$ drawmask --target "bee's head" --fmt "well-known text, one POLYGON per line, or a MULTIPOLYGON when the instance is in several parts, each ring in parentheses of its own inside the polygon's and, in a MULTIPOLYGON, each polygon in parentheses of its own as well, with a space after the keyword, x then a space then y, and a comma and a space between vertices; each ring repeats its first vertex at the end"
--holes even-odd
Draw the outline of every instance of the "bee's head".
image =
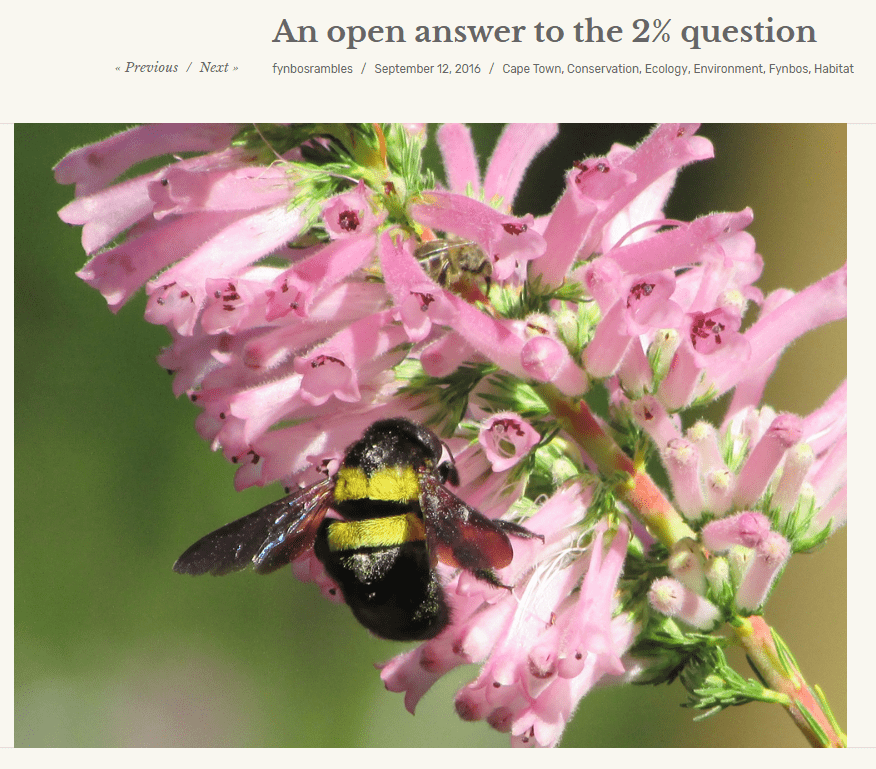
POLYGON ((439 478, 442 483, 448 483, 453 486, 458 486, 460 482, 459 474, 451 453, 448 447, 442 443, 445 449, 449 459, 442 461, 437 468, 437 473, 439 478))

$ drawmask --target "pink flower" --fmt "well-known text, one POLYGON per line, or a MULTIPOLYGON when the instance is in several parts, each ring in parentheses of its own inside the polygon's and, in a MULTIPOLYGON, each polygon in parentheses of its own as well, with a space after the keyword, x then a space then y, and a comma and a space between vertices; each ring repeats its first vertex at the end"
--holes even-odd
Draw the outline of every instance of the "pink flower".
POLYGON ((521 218, 504 215, 489 206, 463 195, 433 191, 426 196, 424 203, 413 207, 412 215, 416 221, 433 229, 447 232, 478 244, 491 260, 493 276, 498 280, 504 281, 530 261, 542 255, 546 247, 543 237, 533 228, 534 220, 531 215, 521 218))
POLYGON ((757 545, 755 549, 755 556, 744 576, 736 595, 736 604, 743 611, 754 612, 764 603, 775 580, 791 554, 790 544, 786 539, 776 532, 769 532, 757 545))
MULTIPOLYGON (((379 666, 387 689, 403 693, 409 711, 440 677, 461 664, 478 663, 481 671, 456 694, 456 713, 509 733, 512 745, 556 746, 580 699, 596 685, 623 683, 687 664, 663 633, 702 636, 728 616, 759 612, 792 552, 814 548, 846 520, 846 385, 810 415, 778 414, 760 399, 783 350, 802 334, 846 315, 845 267, 796 294, 782 289, 765 297, 756 285, 764 265, 749 231, 752 210, 710 214, 688 222, 665 218, 663 210, 677 174, 687 164, 712 157, 714 149, 695 124, 661 124, 636 148, 614 145, 606 155, 575 162, 553 211, 540 217, 513 208, 526 168, 556 133, 555 125, 509 126, 502 135, 482 177, 468 128, 446 124, 436 134, 448 188, 420 170, 419 155, 427 135, 421 126, 288 124, 264 131, 253 126, 143 126, 70 154, 55 169, 59 183, 76 183, 76 198, 59 213, 64 222, 82 225, 87 262, 77 275, 102 293, 114 313, 145 287, 147 321, 167 327, 170 338, 158 361, 174 375, 173 390, 196 404, 198 434, 236 466, 235 485, 308 486, 336 473, 345 449, 378 419, 401 416, 435 426, 460 476, 453 493, 489 518, 519 521, 545 540, 511 537, 514 558, 496 574, 502 588, 448 563, 435 563, 453 619, 437 636, 379 666), (660 536, 627 491, 658 464, 668 513, 678 516, 677 535, 663 550, 649 548, 660 536), (692 418, 688 410, 734 390, 719 425, 692 418), (158 170, 113 183, 131 165, 164 154, 169 158, 158 170), (594 428, 573 429, 565 411, 592 410, 594 428)), ((337 602, 341 594, 310 551, 294 562, 293 572, 337 602)))
POLYGON ((546 536, 545 547, 524 540, 511 566, 500 575, 504 581, 513 569, 515 589, 506 596, 495 590, 460 593, 462 580, 451 582, 446 593, 456 620, 446 631, 414 652, 404 654, 381 666, 383 680, 391 691, 406 691, 405 705, 413 712, 417 702, 440 675, 465 662, 486 661, 477 679, 458 692, 456 710, 464 720, 487 720, 493 727, 512 732, 512 742, 548 746, 555 745, 578 702, 603 676, 624 673, 622 658, 634 639, 633 623, 627 616, 614 616, 616 589, 628 543, 628 529, 621 525, 604 552, 604 525, 595 530, 592 545, 567 566, 562 565, 573 555, 573 530, 565 528, 581 515, 581 489, 572 487, 558 493, 527 521, 529 528, 546 536), (580 580, 581 584, 575 601, 564 600, 580 580))
POLYGON ((676 580, 669 578, 661 578, 652 583, 649 593, 649 602, 654 609, 668 616, 675 617, 692 626, 702 630, 711 630, 720 619, 720 613, 717 607, 694 591, 689 589, 676 580))
POLYGON ((720 552, 725 551, 734 545, 740 545, 750 548, 756 547, 764 538, 770 530, 769 521, 764 515, 752 512, 743 512, 736 515, 709 523, 703 530, 703 541, 708 549, 720 552))
POLYGON ((328 200, 323 206, 322 217, 329 235, 334 239, 354 237, 365 232, 373 232, 386 217, 387 212, 378 208, 380 204, 366 188, 364 181, 360 180, 354 191, 340 194, 328 200))
POLYGON ((539 433, 517 415, 509 412, 504 412, 490 417, 482 423, 478 439, 494 472, 500 472, 516 464, 539 440, 539 433))

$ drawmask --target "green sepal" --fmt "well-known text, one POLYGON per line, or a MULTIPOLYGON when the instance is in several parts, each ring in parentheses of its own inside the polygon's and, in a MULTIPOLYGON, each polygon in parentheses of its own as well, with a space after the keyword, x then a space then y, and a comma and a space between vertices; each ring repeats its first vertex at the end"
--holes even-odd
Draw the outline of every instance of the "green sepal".
POLYGON ((694 720, 700 720, 731 706, 736 706, 756 701, 787 705, 791 702, 787 696, 766 687, 754 679, 745 679, 729 666, 722 649, 716 646, 708 650, 703 654, 693 657, 680 676, 680 680, 688 692, 688 702, 683 706, 708 711, 694 720))
POLYGON ((470 393, 488 374, 495 370, 495 365, 482 363, 462 365, 446 377, 431 377, 424 372, 419 361, 407 359, 394 368, 396 379, 407 382, 399 388, 399 393, 419 399, 425 406, 432 407, 433 417, 427 420, 429 424, 440 428, 440 432, 446 436, 453 435, 467 411, 470 393))

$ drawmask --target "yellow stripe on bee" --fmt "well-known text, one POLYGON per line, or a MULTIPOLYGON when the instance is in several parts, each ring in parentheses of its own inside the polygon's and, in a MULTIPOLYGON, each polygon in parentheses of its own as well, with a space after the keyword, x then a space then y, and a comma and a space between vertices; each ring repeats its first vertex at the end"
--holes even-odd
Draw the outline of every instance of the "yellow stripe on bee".
POLYGON ((359 467, 342 467, 338 473, 334 493, 335 500, 339 502, 364 499, 400 502, 405 503, 419 499, 419 484, 416 471, 410 466, 393 466, 379 469, 369 476, 359 467))
POLYGON ((368 547, 388 547, 425 539, 425 530, 423 522, 416 514, 410 514, 368 519, 357 521, 332 521, 328 527, 327 538, 328 546, 331 551, 355 550, 368 547))

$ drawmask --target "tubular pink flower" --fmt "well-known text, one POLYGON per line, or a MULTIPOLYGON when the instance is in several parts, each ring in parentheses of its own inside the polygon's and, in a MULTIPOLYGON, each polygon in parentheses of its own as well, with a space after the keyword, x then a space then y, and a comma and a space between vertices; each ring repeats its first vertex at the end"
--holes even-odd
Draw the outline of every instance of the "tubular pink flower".
MULTIPOLYGON (((500 600, 494 603, 478 602, 472 611, 455 623, 450 639, 452 651, 463 663, 481 663, 486 659, 493 649, 496 639, 506 632, 515 612, 514 602, 500 600)), ((457 591, 460 597, 473 594, 457 591)))
POLYGON ((677 409, 689 404, 701 389, 712 383, 710 378, 702 382, 704 368, 708 374, 717 366, 732 361, 737 368, 745 368, 739 364, 746 362, 751 354, 747 340, 738 331, 741 321, 738 313, 719 308, 706 313, 700 312, 688 313, 684 323, 680 328, 682 343, 675 356, 669 373, 660 385, 658 396, 668 408, 677 409))
POLYGON ((470 130, 461 124, 444 124, 437 131, 436 138, 442 158, 449 190, 453 192, 464 193, 469 186, 473 196, 479 197, 481 188, 480 183, 480 173, 470 130))
POLYGON ((467 196, 439 191, 431 191, 425 196, 424 203, 412 206, 411 213, 416 221, 435 230, 444 231, 474 242, 491 258, 493 277, 500 281, 507 280, 517 267, 541 256, 545 251, 546 245, 543 237, 533 228, 534 218, 530 215, 521 218, 511 217, 467 196))
MULTIPOLYGON (((385 288, 376 284, 365 284, 346 282, 339 284, 314 300, 308 309, 308 317, 300 318, 291 314, 289 322, 275 319, 271 325, 252 330, 253 338, 245 337, 242 351, 237 362, 254 372, 262 372, 273 369, 293 357, 295 353, 339 332, 351 323, 380 311, 386 304, 385 288)), ((266 318, 273 315, 277 305, 274 289, 267 289, 265 293, 267 300, 266 318)))
POLYGON ((700 419, 688 429, 685 436, 689 441, 697 447, 700 456, 701 466, 705 469, 726 468, 718 442, 718 433, 714 426, 700 419))
POLYGON ((632 336, 639 336, 653 329, 678 327, 682 319, 682 309, 670 299, 675 289, 675 276, 670 271, 645 274, 625 280, 626 290, 622 295, 624 314, 628 333, 632 336))
POLYGON ((386 232, 381 235, 379 242, 379 255, 388 290, 398 310, 398 315, 411 341, 418 342, 430 335, 433 324, 446 325, 452 324, 455 313, 454 307, 448 303, 445 290, 426 276, 421 266, 414 256, 409 242, 394 239, 392 235, 386 232))
POLYGON ((531 262, 528 268, 530 278, 543 280, 547 285, 559 285, 579 252, 588 227, 597 211, 596 205, 578 192, 575 186, 567 179, 566 192, 557 203, 548 220, 543 235, 546 245, 544 258, 531 262), (549 261, 549 265, 539 263, 549 261))
POLYGON ((371 233, 385 220, 387 213, 384 209, 375 214, 375 205, 373 197, 365 187, 364 181, 361 180, 353 191, 340 194, 326 201, 323 207, 322 216, 327 231, 333 240, 356 237, 367 233, 371 233))
POLYGON ((299 418, 322 417, 338 407, 331 402, 333 396, 343 402, 360 403, 364 410, 379 394, 379 388, 375 388, 375 375, 394 363, 384 355, 404 338, 402 328, 389 325, 381 327, 388 317, 383 314, 357 321, 305 355, 295 358, 292 367, 285 367, 283 374, 272 381, 254 386, 226 390, 214 388, 208 380, 197 396, 200 405, 207 407, 215 400, 214 413, 226 413, 224 425, 215 440, 227 451, 229 442, 227 432, 232 424, 229 415, 241 420, 245 427, 241 435, 245 445, 251 444, 273 424, 294 414, 299 418))
POLYGON ((222 360, 227 357, 227 353, 234 341, 230 335, 220 334, 220 335, 188 337, 177 337, 173 344, 164 349, 157 358, 158 364, 173 375, 173 394, 178 397, 187 392, 194 391, 208 373, 222 365, 222 360))
POLYGON ((505 210, 510 210, 524 174, 531 162, 557 135, 558 129, 555 124, 538 124, 509 124, 500 136, 490 161, 484 180, 484 198, 489 201, 498 198, 502 200, 505 210))
POLYGON ((519 416, 511 412, 501 412, 490 417, 481 424, 478 439, 494 472, 500 472, 517 464, 540 439, 538 432, 519 416))
MULTIPOLYGON (((622 676, 616 672, 618 665, 613 655, 606 656, 593 654, 589 655, 582 673, 571 679, 557 678, 527 707, 514 719, 513 713, 505 715, 504 721, 511 721, 512 746, 523 747, 553 747, 558 744, 565 726, 582 698, 592 689, 603 681, 617 681, 622 676)), ((637 632, 637 626, 625 615, 620 615, 610 622, 612 645, 619 653, 630 648, 637 632)), ((494 720, 488 719, 492 726, 494 720)))
POLYGON ((227 280, 219 279, 207 279, 205 283, 206 301, 200 320, 202 327, 208 334, 227 333, 237 333, 245 325, 252 315, 257 315, 260 321, 263 317, 267 300, 264 292, 265 282, 246 279, 227 280))
MULTIPOLYGON (((578 171, 570 174, 566 192, 561 202, 563 218, 576 224, 575 233, 585 232, 575 238, 577 242, 574 247, 553 249, 530 270, 531 277, 540 277, 545 284, 553 286, 561 283, 575 256, 579 251, 590 254, 600 245, 604 228, 651 185, 663 176, 692 161, 713 157, 712 143, 705 139, 694 135, 699 125, 691 124, 667 124, 658 128, 634 150, 616 146, 606 158, 599 158, 580 164, 578 171), (565 201, 567 195, 579 198, 572 206, 565 201)), ((549 226, 546 232, 550 232, 552 242, 560 234, 549 226)), ((631 222, 633 227, 640 222, 631 222)))
POLYGON ((777 416, 774 410, 766 406, 759 409, 749 408, 732 415, 728 414, 722 427, 722 431, 725 437, 725 441, 729 441, 734 453, 744 452, 748 447, 753 447, 761 438, 777 416))
POLYGON ((610 376, 616 372, 630 345, 631 339, 623 322, 624 310, 622 303, 618 301, 607 313, 597 327, 593 338, 584 351, 582 362, 589 375, 598 379, 610 376))
POLYGON ((277 276, 272 287, 266 290, 267 304, 266 321, 275 321, 291 312, 300 317, 307 317, 310 313, 312 305, 330 289, 364 265, 374 252, 374 238, 366 233, 362 236, 343 238, 328 244, 309 256, 298 261, 294 266, 277 276))
MULTIPOLYGON (((514 542, 515 558, 510 567, 517 575, 503 574, 503 580, 516 585, 513 596, 491 588, 490 594, 494 600, 473 611, 471 602, 458 608, 459 594, 449 586, 447 593, 454 614, 462 614, 462 621, 448 629, 449 643, 443 634, 422 647, 423 654, 436 661, 439 671, 491 652, 478 678, 459 692, 456 702, 457 712, 467 720, 487 719, 495 728, 510 729, 517 737, 535 729, 546 745, 555 743, 578 700, 606 673, 622 671, 620 659, 634 639, 628 623, 623 617, 612 618, 614 595, 628 541, 627 529, 621 526, 604 557, 601 546, 603 525, 590 548, 591 557, 562 568, 562 554, 571 532, 564 531, 581 507, 580 491, 572 487, 553 496, 527 523, 530 529, 546 533, 545 546, 528 541, 514 542), (586 575, 573 611, 560 608, 560 604, 586 569, 586 575), (553 651, 538 639, 552 639, 553 651), (561 666, 569 678, 567 683, 561 683, 561 666)), ((392 690, 406 690, 406 704, 410 710, 437 678, 421 672, 423 661, 409 652, 384 666, 382 676, 392 690)))
POLYGON ((413 650, 383 663, 375 664, 388 691, 405 693, 404 701, 406 709, 413 715, 419 701, 435 682, 441 678, 447 671, 440 669, 428 669, 419 662, 425 646, 419 646, 413 650))
POLYGON ((755 548, 767 535, 771 531, 768 519, 760 513, 746 511, 733 516, 711 522, 704 527, 702 533, 703 544, 710 550, 723 553, 735 545, 741 545, 748 548, 755 548))
MULTIPOLYGON (((479 442, 469 444, 463 449, 456 448, 454 455, 461 482, 456 491, 489 518, 498 518, 505 514, 517 497, 515 492, 519 491, 519 481, 511 481, 510 468, 494 473, 489 459, 479 442)), ((469 575, 462 574, 458 586, 462 586, 469 575)), ((485 583, 476 580, 477 584, 484 588, 485 583)))
POLYGON ((603 558, 602 549, 602 531, 599 531, 593 545, 593 553, 590 565, 582 583, 575 609, 571 612, 567 622, 563 625, 558 653, 558 675, 563 678, 573 678, 583 670, 586 655, 592 654, 602 657, 602 665, 606 671, 616 674, 623 671, 619 652, 613 647, 610 625, 612 614, 613 596, 621 573, 629 539, 629 529, 621 524, 603 558))
POLYGON ((150 158, 166 154, 184 152, 202 152, 220 149, 227 146, 230 140, 240 130, 240 124, 153 124, 131 129, 100 142, 70 152, 54 168, 56 181, 61 184, 76 183, 76 196, 81 197, 101 189, 132 165, 150 158))
POLYGON ((634 342, 628 349, 617 371, 618 382, 627 393, 633 398, 642 397, 653 385, 654 373, 645 351, 640 343, 634 342))
POLYGON ((846 433, 847 427, 847 385, 844 380, 837 389, 822 406, 814 411, 804 419, 803 433, 807 442, 811 445, 816 454, 821 454, 832 446, 838 438, 846 433))
POLYGON ((672 576, 693 592, 702 595, 706 593, 707 583, 703 556, 701 550, 693 540, 687 539, 679 542, 672 550, 667 566, 672 576))
POLYGON ((753 612, 765 601, 776 577, 787 561, 791 553, 790 545, 786 539, 776 532, 768 532, 758 543, 755 549, 755 557, 748 568, 736 594, 736 604, 742 611, 753 612))
POLYGON ((595 540, 586 576, 574 608, 565 611, 557 621, 540 633, 541 640, 528 641, 529 633, 540 627, 535 618, 542 615, 550 603, 530 603, 554 592, 561 597, 568 592, 567 580, 575 575, 570 569, 553 574, 530 599, 524 598, 529 611, 521 612, 507 632, 505 645, 497 647, 476 681, 463 689, 457 696, 457 711, 470 720, 485 718, 495 728, 512 731, 512 742, 549 746, 557 743, 568 719, 580 700, 601 677, 624 671, 619 659, 634 639, 627 619, 621 616, 611 619, 612 596, 627 545, 627 530, 621 526, 604 558, 601 554, 601 532, 595 540), (517 648, 533 648, 526 658, 521 660, 517 648))
MULTIPOLYGON (((737 240, 749 247, 742 252, 746 261, 753 259, 753 238, 743 230, 754 220, 752 210, 747 208, 739 212, 711 214, 660 232, 650 237, 614 248, 607 252, 606 257, 611 259, 626 273, 641 274, 696 265, 710 256, 726 257, 728 249, 733 254, 738 253, 737 240)), ((749 284, 759 276, 759 271, 748 278, 749 284)))
POLYGON ((781 516, 781 520, 785 520, 796 506, 801 490, 804 481, 815 460, 815 455, 810 445, 806 443, 797 443, 787 451, 782 472, 771 500, 771 506, 778 510, 781 516))
POLYGON ((823 456, 818 459, 810 480, 816 495, 817 504, 822 504, 844 485, 847 474, 847 441, 844 434, 823 456))
MULTIPOLYGON (((539 630, 548 626, 550 612, 567 593, 570 586, 561 580, 559 590, 556 580, 540 581, 526 591, 516 578, 530 571, 538 558, 540 563, 568 545, 570 534, 566 529, 583 511, 580 488, 573 488, 558 492, 527 521, 528 528, 538 533, 545 533, 547 546, 533 546, 531 540, 514 542, 515 560, 500 576, 507 584, 516 584, 514 593, 510 594, 490 588, 492 597, 497 599, 490 603, 487 626, 482 621, 485 612, 478 610, 484 599, 479 596, 473 600, 466 594, 458 592, 456 583, 449 584, 444 594, 450 602, 452 615, 460 617, 461 626, 454 625, 421 648, 458 649, 455 664, 465 664, 466 647, 471 654, 472 635, 492 627, 492 640, 481 637, 477 641, 478 648, 491 647, 491 660, 484 669, 479 680, 492 674, 483 672, 505 664, 507 657, 500 652, 507 644, 521 653, 527 649, 519 633, 509 631, 509 621, 539 630), (529 608, 521 607, 519 595, 522 590, 529 608), (513 617, 493 612, 510 610, 513 617), (466 625, 464 619, 470 617, 473 624, 466 625)), ((398 680, 423 682, 412 666, 419 664, 419 657, 403 655, 385 667, 382 676, 388 684, 398 680)), ((406 696, 406 705, 411 709, 426 690, 419 687, 414 697, 406 696)), ((574 581, 576 573, 567 569, 560 572, 563 577, 574 581)), ((437 652, 429 652, 433 656, 443 656, 437 652)), ((479 688, 476 682, 467 688, 479 688)), ((548 569, 547 563, 541 570, 548 569)))
POLYGON ((523 338, 524 330, 519 321, 498 320, 487 315, 455 295, 446 293, 445 297, 455 312, 451 322, 454 329, 475 350, 504 369, 523 378, 535 377, 541 381, 553 381, 561 391, 568 394, 582 394, 586 389, 586 379, 583 373, 572 361, 565 346, 548 337, 523 338))
POLYGON ((475 350, 456 332, 446 334, 427 346, 420 354, 420 361, 426 374, 433 377, 439 378, 448 376, 458 369, 464 362, 471 360, 475 357, 475 350))
POLYGON ((707 599, 686 587, 677 580, 670 578, 660 578, 652 583, 649 593, 649 603, 654 609, 667 616, 681 620, 691 626, 706 631, 711 630, 721 618, 719 609, 707 599))
POLYGON ((674 438, 667 443, 662 453, 665 466, 669 475, 676 501, 681 512, 690 520, 697 520, 701 517, 704 510, 704 502, 702 490, 700 484, 700 461, 699 453, 694 445, 682 438, 674 438))
POLYGON ((148 182, 160 180, 164 169, 160 169, 144 176, 128 180, 107 189, 88 195, 76 198, 59 211, 59 217, 66 223, 73 225, 83 225, 82 238, 83 249, 89 255, 108 243, 115 237, 147 217, 152 212, 154 204, 148 192, 148 182))
POLYGON ((550 336, 535 336, 525 342, 520 352, 521 365, 527 375, 541 382, 553 382, 562 392, 581 393, 586 390, 586 381, 580 370, 573 362, 566 347, 550 336))
POLYGON ((215 236, 239 218, 240 214, 223 213, 188 216, 180 219, 151 224, 147 227, 135 229, 124 243, 94 255, 76 275, 103 294, 112 312, 116 312, 154 275, 175 262, 185 257, 206 240, 215 236))
MULTIPOLYGON (((669 299, 675 288, 675 277, 670 272, 618 277, 616 286, 618 299, 605 315, 597 327, 594 337, 585 350, 584 360, 589 373, 595 378, 603 378, 614 373, 626 353, 632 339, 653 330, 678 326, 683 316, 681 308, 669 299)), ((605 276, 599 276, 592 265, 588 268, 589 284, 595 287, 605 281, 605 276)), ((608 298, 603 292, 603 303, 608 298)))
POLYGON ((753 505, 762 495, 780 462, 789 448, 799 441, 802 433, 802 420, 794 414, 784 414, 777 417, 763 436, 750 452, 746 461, 740 471, 735 499, 736 506, 744 508, 753 505))
POLYGON ((375 359, 385 354, 402 342, 404 337, 402 329, 389 324, 391 313, 385 311, 355 322, 335 336, 307 353, 295 359, 294 370, 302 376, 301 386, 302 398, 314 405, 321 405, 332 395, 344 401, 357 402, 360 397, 357 381, 357 371, 364 368, 375 359))
POLYGON ((659 448, 664 448, 670 441, 682 438, 677 416, 671 416, 662 405, 652 396, 646 395, 641 398, 630 403, 629 408, 635 420, 648 434, 659 448))
POLYGON ((746 367, 739 366, 737 361, 726 359, 711 369, 711 376, 718 393, 724 393, 741 380, 747 371, 755 370, 778 354, 795 339, 810 330, 822 325, 845 317, 847 309, 846 282, 846 266, 810 286, 777 307, 770 313, 764 315, 743 334, 752 351, 752 356, 746 367))
POLYGON ((167 270, 147 285, 148 301, 146 315, 148 321, 159 324, 172 324, 176 331, 187 336, 192 333, 206 295, 203 275, 232 277, 259 258, 270 253, 298 235, 305 222, 299 210, 286 211, 284 207, 265 210, 242 218, 227 227, 215 237, 195 250, 183 261, 167 270))
POLYGON ((699 312, 689 313, 683 330, 687 332, 685 339, 690 342, 690 350, 699 366, 703 367, 713 360, 734 359, 737 364, 748 357, 750 351, 738 331, 741 321, 739 314, 719 307, 707 313, 699 312))
POLYGON ((287 174, 279 167, 267 168, 239 165, 242 159, 230 164, 223 158, 212 158, 213 162, 206 164, 202 158, 180 161, 166 168, 160 178, 149 181, 146 186, 149 196, 153 203, 152 213, 157 221, 171 215, 182 215, 201 212, 247 211, 285 204, 293 196, 293 186, 287 174))
MULTIPOLYGON (((747 407, 754 407, 761 402, 767 382, 772 375, 779 361, 779 354, 765 362, 753 372, 748 372, 746 378, 738 382, 734 389, 731 402, 727 410, 727 414, 733 414, 747 407)), ((786 289, 778 289, 767 296, 761 308, 761 316, 772 312, 778 307, 793 296, 793 292, 786 289)))
POLYGON ((355 373, 339 354, 318 353, 305 358, 297 358, 295 362, 295 371, 302 376, 300 390, 303 399, 314 405, 322 405, 332 396, 342 401, 355 402, 361 398, 355 373))
MULTIPOLYGON (((249 445, 272 425, 294 410, 301 400, 301 383, 303 375, 294 373, 271 381, 260 386, 244 389, 239 392, 226 393, 221 390, 209 389, 198 397, 199 403, 206 406, 218 395, 224 413, 242 421, 244 428, 241 438, 245 446, 249 445)), ((226 452, 232 446, 226 432, 233 423, 227 419, 216 439, 226 452)))
POLYGON ((705 506, 706 510, 717 515, 724 515, 731 509, 736 486, 736 476, 727 469, 714 469, 707 472, 705 476, 705 506))
POLYGON ((657 393, 660 400, 667 408, 674 410, 680 409, 692 402, 695 395, 695 389, 701 381, 702 371, 696 364, 695 360, 686 348, 680 348, 673 360, 669 373, 661 382, 657 393))

